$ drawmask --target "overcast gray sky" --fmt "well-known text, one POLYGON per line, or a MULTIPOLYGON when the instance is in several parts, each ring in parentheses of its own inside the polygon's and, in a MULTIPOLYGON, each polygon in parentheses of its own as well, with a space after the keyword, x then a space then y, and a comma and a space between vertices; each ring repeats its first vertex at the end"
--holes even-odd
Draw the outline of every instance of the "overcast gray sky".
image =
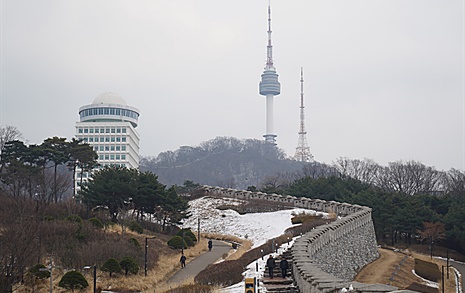
MULTIPOLYGON (((79 107, 90 103, 101 93, 110 91, 120 94, 129 104, 141 110, 138 132, 141 136, 141 155, 154 156, 163 151, 174 150, 183 145, 198 146, 201 142, 220 136, 261 139, 265 131, 265 98, 258 94, 258 85, 266 60, 267 0, 257 0, 99 1, 1 0, 1 72, 0 125, 15 125, 32 144, 53 136, 73 138, 79 107)), ((338 157, 369 158, 381 164, 399 160, 417 160, 441 170, 453 168, 465 170, 464 33, 464 0, 272 0, 272 34, 274 60, 281 84, 281 95, 275 97, 274 125, 278 146, 293 156, 298 139, 300 92, 300 67, 304 67, 307 141, 317 161, 330 163, 338 157)))

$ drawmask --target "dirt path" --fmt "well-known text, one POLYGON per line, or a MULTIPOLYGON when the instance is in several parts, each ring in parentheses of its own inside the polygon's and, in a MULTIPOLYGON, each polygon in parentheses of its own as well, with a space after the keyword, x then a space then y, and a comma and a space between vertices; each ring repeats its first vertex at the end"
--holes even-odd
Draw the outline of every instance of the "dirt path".
POLYGON ((380 256, 378 259, 364 267, 356 276, 355 281, 372 284, 377 283, 385 284, 388 283, 390 277, 395 268, 400 262, 404 256, 403 254, 394 252, 394 251, 383 249, 379 249, 380 256))

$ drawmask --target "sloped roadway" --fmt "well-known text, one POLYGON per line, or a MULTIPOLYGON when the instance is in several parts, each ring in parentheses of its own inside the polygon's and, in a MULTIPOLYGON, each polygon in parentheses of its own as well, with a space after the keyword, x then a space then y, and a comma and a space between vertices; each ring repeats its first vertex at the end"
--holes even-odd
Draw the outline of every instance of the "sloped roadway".
POLYGON ((182 269, 181 268, 167 281, 168 285, 172 285, 174 287, 183 282, 183 281, 195 276, 209 265, 214 263, 218 260, 222 258, 223 254, 228 253, 231 249, 231 244, 221 241, 213 240, 213 246, 212 251, 208 251, 194 259, 189 262, 189 259, 187 260, 186 267, 182 269))
POLYGON ((462 288, 462 292, 465 292, 464 275, 465 277, 465 263, 461 262, 453 261, 451 259, 450 264, 451 265, 456 268, 456 269, 460 271, 461 275, 462 288))

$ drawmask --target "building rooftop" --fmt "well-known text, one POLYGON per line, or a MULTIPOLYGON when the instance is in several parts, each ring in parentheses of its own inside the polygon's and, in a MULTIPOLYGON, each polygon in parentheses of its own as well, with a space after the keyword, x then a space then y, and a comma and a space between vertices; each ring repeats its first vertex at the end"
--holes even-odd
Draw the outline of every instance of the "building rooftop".
POLYGON ((101 94, 97 97, 94 99, 93 104, 110 104, 123 105, 127 105, 126 101, 119 95, 115 93, 111 92, 107 92, 101 94))

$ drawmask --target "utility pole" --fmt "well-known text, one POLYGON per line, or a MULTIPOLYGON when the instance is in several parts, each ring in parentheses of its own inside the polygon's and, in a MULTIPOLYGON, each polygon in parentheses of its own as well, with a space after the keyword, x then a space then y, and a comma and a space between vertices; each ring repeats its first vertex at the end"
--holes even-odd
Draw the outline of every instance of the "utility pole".
POLYGON ((197 228, 198 234, 198 238, 197 236, 198 242, 196 243, 200 243, 200 218, 198 218, 198 230, 197 228))
POLYGON ((148 239, 155 239, 155 237, 145 237, 145 256, 144 269, 144 273, 145 277, 147 276, 148 266, 148 239))

